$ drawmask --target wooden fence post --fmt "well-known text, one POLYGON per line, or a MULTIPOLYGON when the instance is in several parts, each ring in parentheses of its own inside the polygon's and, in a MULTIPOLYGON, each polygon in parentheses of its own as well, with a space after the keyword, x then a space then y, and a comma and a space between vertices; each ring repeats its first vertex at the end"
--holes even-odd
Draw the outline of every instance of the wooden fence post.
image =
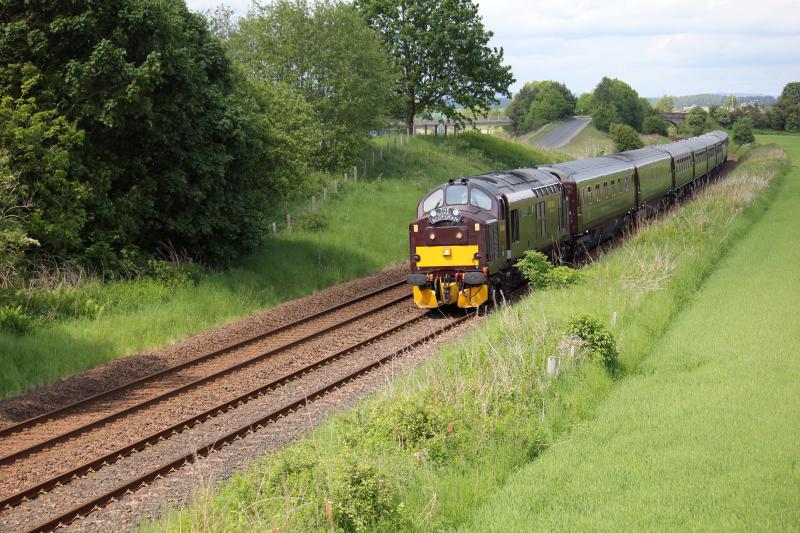
POLYGON ((277 225, 274 221, 272 224, 272 231, 273 235, 277 236, 277 225))
POLYGON ((290 234, 292 229, 291 218, 291 214, 289 213, 288 212, 286 216, 287 224, 287 229, 290 234))
POLYGON ((323 202, 326 203, 327 203, 328 199, 328 190, 326 186, 324 189, 323 187, 323 202))
POLYGON ((354 165, 353 170, 354 181, 357 181, 358 175, 358 167, 354 165))
POLYGON ((317 205, 317 199, 316 195, 312 195, 311 203, 311 207, 312 211, 316 211, 317 205))
POLYGON ((558 357, 550 356, 547 360, 547 372, 548 376, 552 377, 556 377, 559 373, 560 361, 558 357))

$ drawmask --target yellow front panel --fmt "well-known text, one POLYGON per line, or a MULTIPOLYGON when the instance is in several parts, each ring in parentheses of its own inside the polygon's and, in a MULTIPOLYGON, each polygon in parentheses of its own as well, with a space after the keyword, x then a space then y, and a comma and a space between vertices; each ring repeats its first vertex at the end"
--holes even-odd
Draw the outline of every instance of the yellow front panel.
POLYGON ((430 246, 416 247, 416 254, 421 258, 417 263, 417 267, 446 267, 469 266, 477 266, 480 262, 473 257, 478 251, 478 245, 464 245, 460 246, 430 246))

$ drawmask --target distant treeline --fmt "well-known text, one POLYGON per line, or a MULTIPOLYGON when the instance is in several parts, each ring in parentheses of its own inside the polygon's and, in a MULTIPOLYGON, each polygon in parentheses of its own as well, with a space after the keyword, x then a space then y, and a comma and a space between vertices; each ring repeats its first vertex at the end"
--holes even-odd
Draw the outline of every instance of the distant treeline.
MULTIPOLYGON (((698 95, 676 96, 671 96, 674 105, 677 110, 698 106, 703 107, 720 106, 724 105, 731 95, 735 97, 738 104, 755 103, 765 105, 774 105, 777 101, 776 97, 765 95, 753 95, 749 96, 733 95, 705 94, 696 94, 698 95)), ((648 98, 651 104, 655 104, 661 98, 648 98)))

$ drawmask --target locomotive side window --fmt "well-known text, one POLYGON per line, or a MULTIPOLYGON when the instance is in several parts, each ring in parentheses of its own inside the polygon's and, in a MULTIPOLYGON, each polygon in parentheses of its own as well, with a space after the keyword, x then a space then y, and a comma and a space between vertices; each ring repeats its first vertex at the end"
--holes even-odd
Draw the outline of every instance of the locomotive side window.
POLYGON ((427 213, 428 212, 442 205, 444 196, 442 189, 437 189, 426 198, 423 203, 423 211, 427 213))
POLYGON ((466 185, 451 185, 447 187, 446 196, 446 203, 449 205, 468 205, 468 189, 466 185))
POLYGON ((481 209, 486 210, 491 210, 492 204, 491 198, 485 193, 479 189, 473 188, 471 191, 470 204, 481 209))

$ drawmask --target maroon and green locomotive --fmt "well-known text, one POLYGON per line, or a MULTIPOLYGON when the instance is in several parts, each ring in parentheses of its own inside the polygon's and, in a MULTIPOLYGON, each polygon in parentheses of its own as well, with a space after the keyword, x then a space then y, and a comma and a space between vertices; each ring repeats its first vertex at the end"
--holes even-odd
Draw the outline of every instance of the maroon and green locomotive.
POLYGON ((566 254, 583 247, 591 247, 620 232, 635 221, 653 215, 685 194, 723 166, 728 154, 728 136, 723 131, 716 132, 666 145, 644 148, 591 159, 493 173, 452 180, 431 190, 418 205, 417 219, 409 225, 411 270, 408 281, 413 287, 415 303, 422 308, 435 308, 445 305, 473 308, 485 304, 495 290, 507 291, 520 281, 514 265, 528 250, 538 250, 551 255, 566 254))

